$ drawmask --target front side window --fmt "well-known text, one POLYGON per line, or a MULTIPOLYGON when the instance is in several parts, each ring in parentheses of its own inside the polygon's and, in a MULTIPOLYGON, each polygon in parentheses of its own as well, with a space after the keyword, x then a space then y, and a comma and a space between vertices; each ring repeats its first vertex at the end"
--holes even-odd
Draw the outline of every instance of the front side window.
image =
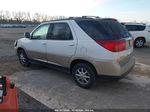
POLYGON ((50 34, 50 39, 55 40, 72 40, 73 39, 71 31, 69 25, 66 23, 56 23, 54 24, 53 25, 52 30, 50 34))
POLYGON ((39 27, 39 28, 34 31, 32 35, 32 39, 46 39, 49 28, 50 24, 46 24, 39 27))

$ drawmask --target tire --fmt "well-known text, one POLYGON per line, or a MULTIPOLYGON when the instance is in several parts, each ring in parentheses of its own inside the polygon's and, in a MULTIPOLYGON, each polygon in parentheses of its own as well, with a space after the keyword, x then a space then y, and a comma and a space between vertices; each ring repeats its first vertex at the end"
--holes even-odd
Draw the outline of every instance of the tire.
POLYGON ((73 78, 76 84, 81 87, 86 89, 90 88, 94 85, 95 81, 95 79, 96 73, 94 69, 90 64, 86 63, 77 63, 73 68, 72 70, 73 78))
POLYGON ((143 38, 137 38, 134 43, 134 46, 138 48, 142 48, 144 46, 145 42, 143 38))
POLYGON ((18 51, 18 55, 19 61, 20 62, 22 66, 27 67, 30 65, 28 58, 24 50, 22 50, 22 49, 18 51))

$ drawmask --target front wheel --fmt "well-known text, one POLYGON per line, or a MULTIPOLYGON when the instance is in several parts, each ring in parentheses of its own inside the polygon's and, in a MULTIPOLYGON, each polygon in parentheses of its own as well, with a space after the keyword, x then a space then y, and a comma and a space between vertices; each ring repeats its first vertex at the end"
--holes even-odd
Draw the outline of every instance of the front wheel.
POLYGON ((143 38, 137 38, 134 43, 134 46, 138 48, 142 48, 144 46, 144 42, 145 43, 143 38))
POLYGON ((28 58, 24 50, 19 50, 18 53, 18 57, 20 62, 22 66, 28 67, 30 63, 29 62, 28 58))
POLYGON ((82 87, 83 88, 87 89, 91 87, 92 87, 95 82, 95 79, 96 73, 91 65, 87 63, 80 63, 76 64, 73 68, 72 72, 74 80, 78 86, 82 87))

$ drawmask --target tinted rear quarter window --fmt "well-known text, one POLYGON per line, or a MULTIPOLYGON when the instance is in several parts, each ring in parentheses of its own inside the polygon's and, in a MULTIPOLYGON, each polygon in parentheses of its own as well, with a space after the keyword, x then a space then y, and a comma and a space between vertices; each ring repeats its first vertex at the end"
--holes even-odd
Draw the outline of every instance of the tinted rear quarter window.
POLYGON ((87 33, 92 39, 97 40, 116 40, 124 38, 131 36, 130 35, 126 29, 119 23, 115 20, 76 20, 77 23, 85 33, 87 33))

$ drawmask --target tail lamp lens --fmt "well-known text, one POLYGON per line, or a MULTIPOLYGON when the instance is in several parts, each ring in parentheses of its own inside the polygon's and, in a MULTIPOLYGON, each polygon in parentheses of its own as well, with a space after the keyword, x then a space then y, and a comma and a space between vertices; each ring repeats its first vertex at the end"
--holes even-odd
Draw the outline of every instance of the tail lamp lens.
POLYGON ((122 51, 126 49, 126 40, 96 40, 97 43, 105 48, 110 51, 114 52, 118 52, 122 51))

